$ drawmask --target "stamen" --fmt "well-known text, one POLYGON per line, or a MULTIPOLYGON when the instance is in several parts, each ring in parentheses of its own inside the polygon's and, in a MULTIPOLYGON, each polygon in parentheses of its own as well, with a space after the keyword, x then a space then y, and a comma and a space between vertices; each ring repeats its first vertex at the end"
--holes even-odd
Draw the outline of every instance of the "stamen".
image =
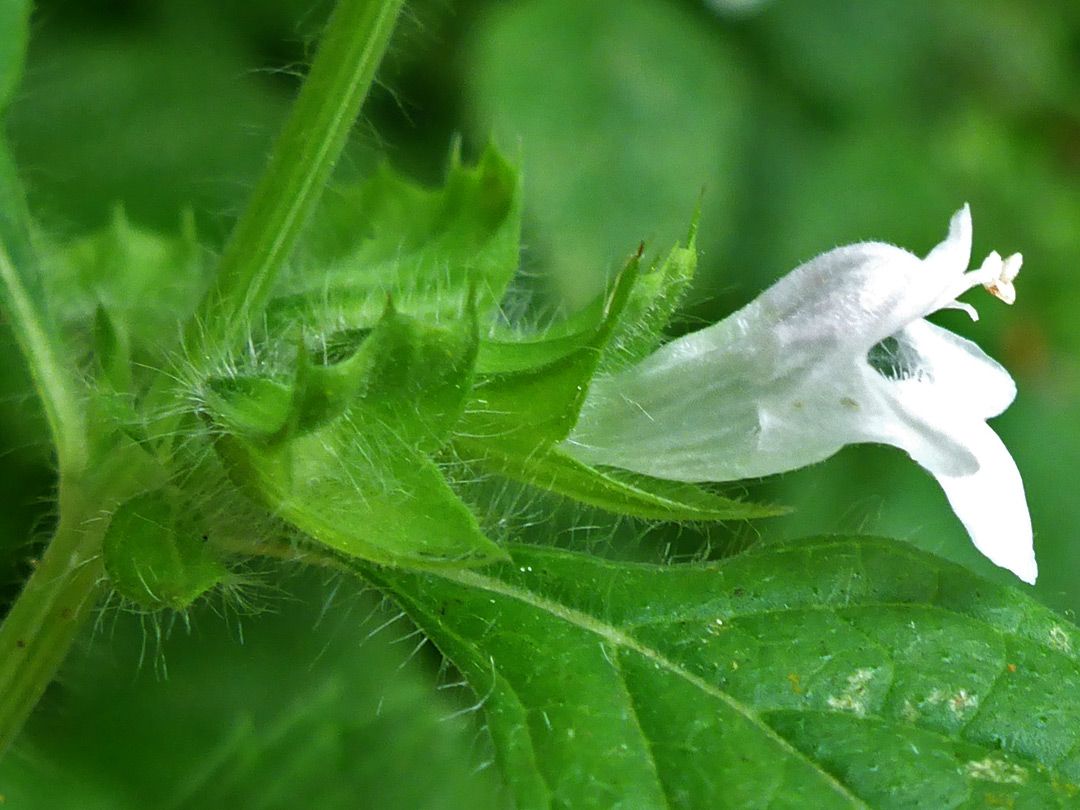
POLYGON ((997 278, 984 284, 985 289, 1000 300, 1010 305, 1016 301, 1016 291, 1013 282, 1022 266, 1022 254, 1016 253, 1011 255, 1001 262, 1001 268, 997 278))
POLYGON ((978 321, 979 317, 978 313, 972 305, 962 302, 954 300, 944 305, 941 309, 950 309, 963 311, 968 314, 972 321, 978 321))

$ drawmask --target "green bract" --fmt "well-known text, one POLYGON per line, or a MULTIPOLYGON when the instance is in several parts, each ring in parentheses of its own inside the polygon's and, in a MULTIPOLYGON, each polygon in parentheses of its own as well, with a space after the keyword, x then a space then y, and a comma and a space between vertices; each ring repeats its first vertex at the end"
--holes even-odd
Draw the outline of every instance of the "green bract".
POLYGON ((211 377, 198 392, 217 447, 233 481, 272 512, 320 543, 346 555, 379 563, 420 567, 474 565, 502 558, 448 474, 463 462, 618 513, 653 519, 706 521, 775 513, 773 509, 740 503, 692 486, 606 472, 576 462, 553 448, 573 427, 592 376, 601 365, 618 364, 648 350, 658 339, 694 269, 694 234, 646 273, 640 272, 640 255, 633 256, 606 295, 543 332, 525 335, 493 321, 493 311, 516 268, 519 209, 517 173, 490 147, 474 169, 452 161, 445 189, 421 189, 385 169, 367 184, 333 193, 324 204, 329 218, 310 235, 304 262, 318 262, 300 278, 307 290, 272 297, 268 341, 286 342, 277 332, 304 327, 309 334, 278 373, 211 377), (370 223, 358 234, 349 224, 370 223))
POLYGON ((371 331, 330 336, 314 357, 301 345, 291 381, 268 378, 212 379, 206 384, 205 411, 217 430, 216 446, 234 482, 272 511, 318 541, 344 554, 387 564, 438 565, 476 564, 504 556, 481 532, 478 521, 428 455, 443 445, 460 417, 470 388, 477 343, 475 317, 469 313, 451 327, 426 326, 390 307, 371 331))
POLYGON ((203 594, 227 578, 228 571, 190 510, 182 505, 174 494, 159 490, 129 499, 113 513, 103 541, 104 565, 112 586, 118 593, 138 606, 150 611, 165 608, 184 610, 203 594))

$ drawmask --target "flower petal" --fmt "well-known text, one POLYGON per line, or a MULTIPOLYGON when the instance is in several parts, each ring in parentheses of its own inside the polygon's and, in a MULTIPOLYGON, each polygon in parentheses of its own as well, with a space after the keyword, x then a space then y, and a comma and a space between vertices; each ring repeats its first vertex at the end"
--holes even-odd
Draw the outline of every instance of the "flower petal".
POLYGON ((738 348, 752 345, 746 342, 710 350, 675 340, 636 366, 612 376, 594 379, 576 426, 562 448, 585 463, 615 466, 649 475, 683 481, 728 480, 759 475, 749 464, 755 453, 761 429, 752 363, 738 348))
POLYGON ((977 549, 998 566, 1008 569, 1025 582, 1034 584, 1038 573, 1033 546, 1033 533, 1022 480, 1015 463, 1005 446, 989 426, 980 421, 969 424, 963 431, 966 447, 978 458, 979 466, 975 473, 962 476, 942 474, 928 467, 944 490, 954 512, 964 525, 977 549))
POLYGON ((902 248, 878 242, 860 243, 833 249, 796 268, 735 316, 760 326, 767 323, 778 357, 799 349, 859 354, 910 323, 944 307, 953 306, 956 297, 980 281, 965 276, 970 256, 972 227, 969 207, 965 206, 952 217, 948 236, 922 260, 902 248))
POLYGON ((958 267, 961 273, 966 269, 970 261, 972 242, 972 223, 969 205, 966 204, 951 217, 947 237, 929 252, 924 260, 928 271, 946 275, 955 274, 958 267))
POLYGON ((975 343, 920 318, 879 346, 895 345, 892 374, 878 366, 878 371, 897 381, 902 387, 919 386, 932 386, 934 395, 948 406, 984 420, 999 415, 1012 403, 1016 395, 1016 385, 1006 369, 990 357, 975 343))

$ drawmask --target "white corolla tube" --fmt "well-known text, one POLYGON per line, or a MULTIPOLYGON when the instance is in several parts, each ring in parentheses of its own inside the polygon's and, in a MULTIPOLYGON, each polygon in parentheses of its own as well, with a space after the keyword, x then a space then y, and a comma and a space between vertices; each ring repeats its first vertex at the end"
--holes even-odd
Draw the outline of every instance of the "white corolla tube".
POLYGON ((947 237, 923 259, 889 244, 869 242, 836 248, 796 268, 745 307, 719 323, 670 342, 633 367, 594 380, 576 426, 562 448, 579 460, 679 481, 730 481, 784 472, 824 460, 849 443, 885 443, 902 449, 936 478, 978 549, 992 561, 1032 584, 1037 576, 1030 518, 1020 474, 1010 454, 985 421, 1005 410, 1016 396, 1015 384, 1007 371, 972 342, 925 321, 925 316, 944 308, 960 308, 977 318, 974 308, 955 299, 978 285, 1010 304, 1015 298, 1014 280, 1023 262, 1019 253, 1004 259, 992 252, 977 270, 968 271, 971 247, 971 216, 967 205, 953 216, 947 237))

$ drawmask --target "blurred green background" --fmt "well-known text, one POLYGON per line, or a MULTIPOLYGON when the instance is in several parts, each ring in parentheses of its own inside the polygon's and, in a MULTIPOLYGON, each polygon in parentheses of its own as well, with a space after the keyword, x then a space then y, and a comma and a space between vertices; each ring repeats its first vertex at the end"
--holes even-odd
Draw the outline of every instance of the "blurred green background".
MULTIPOLYGON (((946 312, 934 320, 975 340, 1011 370, 1020 388, 1017 402, 993 424, 1014 454, 1027 486, 1042 574, 1035 593, 1071 616, 1080 605, 1080 515, 1075 488, 1080 465, 1080 5, 1056 0, 769 0, 760 3, 681 0, 420 0, 411 3, 340 173, 362 177, 381 155, 424 181, 437 183, 454 137, 474 154, 490 137, 523 162, 527 204, 523 264, 534 299, 568 308, 595 292, 642 239, 655 254, 682 237, 701 196, 701 275, 677 330, 688 330, 728 314, 803 260, 839 244, 878 238, 924 253, 944 235, 949 216, 966 201, 973 206, 976 262, 992 249, 1026 256, 1014 308, 972 292, 981 321, 946 312)), ((400 621, 366 638, 395 612, 349 582, 253 571, 258 617, 209 605, 170 629, 108 608, 41 707, 17 753, 0 766, 0 795, 17 808, 219 806, 221 796, 245 796, 245 807, 285 807, 298 794, 326 807, 415 808, 498 806, 474 699, 461 689, 435 689, 455 679, 400 621)), ((331 4, 304 0, 40 0, 25 79, 8 126, 36 216, 49 234, 72 237, 105 224, 117 202, 137 225, 177 232, 183 210, 194 210, 202 237, 219 246, 252 186, 331 4)), ((791 517, 725 528, 717 548, 839 530, 899 536, 1001 581, 1015 581, 977 555, 933 480, 893 448, 857 447, 813 468, 744 487, 749 496, 797 506, 791 517)), ((0 332, 0 597, 12 599, 50 519, 51 460, 42 423, 11 337, 0 332)), ((649 534, 655 556, 670 545, 689 554, 700 534, 660 529, 649 534)))

